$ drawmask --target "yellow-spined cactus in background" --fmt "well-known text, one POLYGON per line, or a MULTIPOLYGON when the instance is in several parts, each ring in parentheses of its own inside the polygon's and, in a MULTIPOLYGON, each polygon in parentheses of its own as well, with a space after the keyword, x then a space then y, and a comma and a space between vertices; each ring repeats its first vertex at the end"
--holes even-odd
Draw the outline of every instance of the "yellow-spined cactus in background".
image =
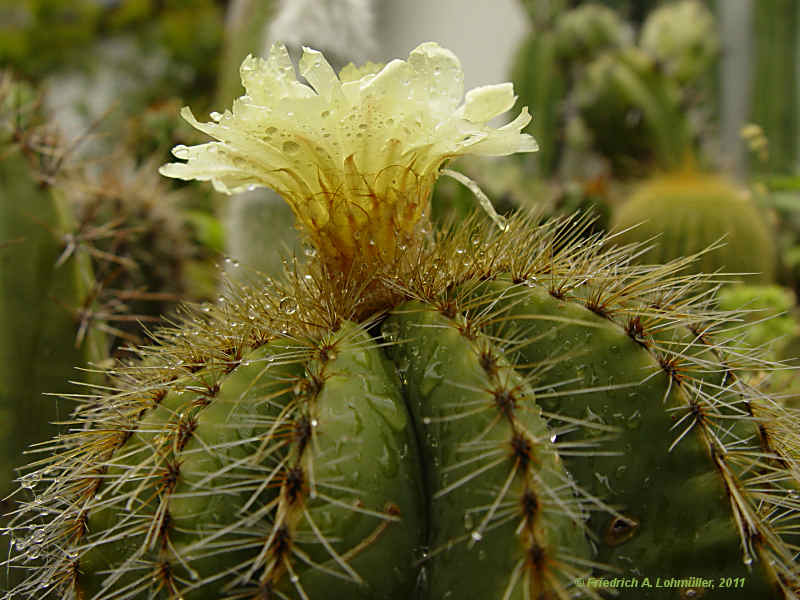
POLYGON ((720 246, 702 254, 692 266, 694 272, 735 274, 728 280, 739 279, 753 283, 769 283, 775 280, 777 265, 775 236, 748 192, 720 175, 702 173, 689 169, 651 178, 636 186, 629 199, 619 206, 612 218, 612 231, 622 232, 617 239, 621 242, 650 242, 653 247, 639 258, 644 262, 664 262, 702 252, 719 241, 724 243, 720 246))

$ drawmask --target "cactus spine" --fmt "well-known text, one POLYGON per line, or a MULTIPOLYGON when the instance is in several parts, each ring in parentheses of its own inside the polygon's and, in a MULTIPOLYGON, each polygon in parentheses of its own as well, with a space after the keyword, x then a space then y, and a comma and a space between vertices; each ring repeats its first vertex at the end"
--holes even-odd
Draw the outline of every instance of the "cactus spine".
POLYGON ((431 187, 446 156, 531 150, 525 115, 498 131, 485 123, 513 104, 513 89, 495 85, 470 91, 460 107, 459 66, 451 52, 423 43, 408 58, 341 83, 316 52, 307 51, 300 68, 314 89, 292 85, 286 51, 276 47, 268 60, 243 68, 249 91, 219 125, 196 123, 219 141, 174 152, 189 161, 161 168, 166 175, 209 179, 231 193, 255 181, 281 188, 318 252, 281 281, 234 289, 222 302, 188 311, 181 323, 156 333, 155 346, 141 350, 141 361, 115 367, 116 382, 105 393, 80 401, 74 434, 53 441, 54 456, 35 471, 39 483, 9 529, 28 550, 11 564, 32 569, 8 597, 123 599, 431 599, 475 597, 509 600, 601 598, 599 590, 579 585, 591 573, 652 577, 653 588, 620 589, 620 598, 692 598, 705 590, 694 580, 747 574, 747 586, 724 591, 729 598, 795 599, 800 591, 795 553, 799 512, 795 449, 800 443, 777 402, 750 389, 735 374, 749 362, 713 340, 725 316, 710 309, 695 276, 678 275, 686 260, 655 268, 631 263, 636 248, 608 249, 603 237, 584 235, 591 223, 581 217, 540 224, 528 217, 471 221, 435 234, 427 223, 431 187), (248 99, 285 103, 306 122, 286 121, 278 141, 288 155, 274 155, 264 121, 271 111, 253 111, 248 99), (343 116, 336 142, 306 143, 315 119, 343 116), (412 134, 413 122, 437 118, 444 126, 412 134), (668 570, 679 583, 655 589, 656 577, 668 570), (264 158, 286 162, 282 170, 261 169, 264 158), (322 172, 310 156, 338 166, 322 172))

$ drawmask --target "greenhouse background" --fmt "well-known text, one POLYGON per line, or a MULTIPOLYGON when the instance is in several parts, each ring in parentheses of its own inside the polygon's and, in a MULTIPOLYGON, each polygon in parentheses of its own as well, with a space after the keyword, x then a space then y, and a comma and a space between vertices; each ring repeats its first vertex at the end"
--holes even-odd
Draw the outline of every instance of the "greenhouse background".
MULTIPOLYGON (((304 45, 323 51, 335 67, 403 58, 420 43, 434 39, 461 58, 465 89, 512 80, 518 99, 513 114, 526 105, 534 119, 528 130, 539 142, 540 152, 513 157, 457 159, 448 167, 466 174, 487 194, 500 214, 534 210, 546 218, 590 209, 595 218, 587 232, 610 231, 616 243, 643 242, 650 248, 639 257, 645 263, 698 255, 686 269, 714 273, 720 311, 739 311, 750 326, 734 334, 737 344, 761 355, 766 366, 800 362, 800 4, 797 0, 607 0, 601 3, 560 0, 83 0, 0 0, 0 439, 0 509, 11 511, 21 466, 38 457, 21 451, 52 436, 71 412, 69 401, 56 395, 80 394, 84 384, 104 385, 96 369, 133 356, 130 347, 148 342, 148 331, 176 312, 181 302, 214 303, 229 285, 249 285, 292 269, 293 258, 313 252, 294 228, 292 212, 274 192, 259 188, 226 198, 204 183, 169 180, 157 174, 175 145, 207 141, 180 118, 180 108, 188 105, 201 122, 228 107, 242 92, 238 67, 247 54, 264 56, 274 42, 285 42, 296 61, 304 45)), ((431 214, 437 226, 466 217, 480 206, 471 188, 444 177, 435 189, 431 214)), ((800 377, 790 368, 749 371, 750 383, 800 408, 800 377)))

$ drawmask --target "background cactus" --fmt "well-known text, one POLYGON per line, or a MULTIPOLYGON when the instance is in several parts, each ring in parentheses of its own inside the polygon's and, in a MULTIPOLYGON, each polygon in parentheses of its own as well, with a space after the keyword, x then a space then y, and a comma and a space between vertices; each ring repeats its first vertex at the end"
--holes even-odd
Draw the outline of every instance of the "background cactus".
POLYGON ((754 3, 753 10, 755 53, 755 63, 753 72, 751 100, 752 104, 751 119, 762 127, 769 142, 769 157, 766 165, 754 165, 757 169, 783 173, 797 173, 799 155, 798 140, 799 129, 797 109, 799 98, 797 63, 798 31, 800 24, 800 13, 796 3, 785 0, 767 0, 754 3))
POLYGON ((569 84, 568 75, 557 53, 555 33, 550 30, 532 33, 519 49, 514 62, 511 75, 520 98, 520 106, 527 106, 538 117, 533 127, 533 133, 542 145, 542 150, 533 161, 540 176, 548 176, 555 172, 558 164, 560 146, 563 142, 560 133, 566 96, 569 84))
POLYGON ((511 86, 487 86, 469 91, 462 106, 461 69, 452 53, 428 42, 383 69, 342 83, 317 51, 305 50, 300 70, 314 88, 293 81, 287 50, 275 46, 265 61, 246 61, 242 71, 248 93, 217 123, 198 123, 187 109, 184 116, 218 141, 173 150, 184 162, 161 167, 168 176, 207 179, 229 194, 256 183, 280 188, 316 251, 281 281, 236 287, 216 304, 189 309, 180 323, 157 334, 138 362, 115 366, 113 385, 79 400, 72 434, 57 438, 26 480, 29 495, 10 527, 17 551, 10 566, 26 568, 26 578, 5 597, 125 599, 301 598, 434 599, 472 595, 501 599, 601 597, 595 589, 580 584, 588 575, 618 572, 638 578, 640 588, 621 588, 619 598, 693 598, 723 577, 745 578, 741 586, 711 592, 731 598, 796 599, 800 589, 795 553, 800 509, 796 493, 798 436, 781 405, 737 377, 752 362, 714 339, 726 325, 725 314, 713 310, 701 277, 679 275, 686 259, 663 266, 635 266, 636 248, 609 249, 603 236, 585 236, 590 220, 474 219, 437 233, 429 224, 429 195, 443 163, 452 156, 533 151, 534 141, 520 131, 530 120, 525 112, 500 130, 486 124, 514 104, 511 86), (338 126, 334 142, 314 122, 330 118, 338 126), (657 577, 677 580, 670 588, 658 587, 657 577))
POLYGON ((680 103, 680 88, 659 71, 653 58, 636 47, 629 47, 603 54, 587 66, 584 77, 579 80, 575 89, 575 104, 591 135, 593 148, 610 161, 616 172, 627 174, 646 172, 655 165, 664 168, 677 168, 691 152, 692 133, 684 111, 680 103))
POLYGON ((6 75, 0 78, 0 244, 0 400, 3 448, 0 457, 0 496, 6 498, 16 477, 13 470, 26 460, 21 454, 22 449, 52 437, 59 429, 50 423, 66 418, 70 412, 63 403, 43 394, 77 392, 79 387, 68 382, 90 379, 88 373, 75 370, 105 357, 105 338, 90 324, 96 307, 94 277, 89 256, 69 243, 68 237, 74 230, 74 221, 66 198, 52 185, 61 160, 54 132, 45 129, 38 123, 36 96, 30 87, 14 82, 6 75))
MULTIPOLYGON (((16 469, 28 460, 23 451, 60 433, 74 408, 74 400, 56 398, 85 392, 81 384, 103 385, 104 377, 100 371, 111 352, 147 339, 141 323, 151 322, 175 309, 179 295, 190 297, 189 291, 205 271, 203 256, 192 243, 174 197, 152 167, 138 171, 125 161, 106 158, 92 163, 78 163, 53 128, 42 124, 41 106, 33 89, 4 74, 0 82, 0 321, 0 405, 3 423, 0 471, 0 496, 6 501, 15 487, 16 469)), ((14 502, 2 505, 3 519, 14 502)), ((216 280, 209 291, 215 296, 216 280)), ((192 289, 196 299, 202 293, 192 289)))
POLYGON ((735 278, 751 282, 774 282, 776 271, 776 252, 774 235, 747 193, 718 175, 703 174, 688 170, 653 178, 640 184, 625 203, 619 206, 612 219, 612 229, 620 233, 619 241, 624 242, 652 240, 652 249, 642 255, 641 260, 649 262, 665 262, 679 257, 692 255, 703 251, 720 240, 724 240, 724 245, 703 253, 692 268, 695 272, 736 274, 735 278))
POLYGON ((556 43, 559 56, 566 61, 575 62, 587 62, 608 50, 629 46, 633 40, 633 32, 630 26, 613 10, 599 4, 588 3, 562 14, 555 23, 556 43))
POLYGON ((696 0, 684 0, 664 5, 653 11, 642 28, 640 47, 658 60, 671 77, 684 85, 693 85, 712 68, 719 52, 720 43, 717 36, 715 19, 712 14, 704 4, 696 0))
POLYGON ((742 311, 741 319, 747 326, 742 326, 741 331, 732 331, 737 344, 747 348, 762 349, 766 357, 773 360, 783 357, 783 352, 799 333, 798 322, 795 314, 796 302, 794 294, 791 290, 775 285, 764 286, 732 285, 721 289, 719 296, 719 309, 726 311, 742 311))
POLYGON ((141 324, 149 324, 173 313, 180 301, 205 300, 215 297, 218 280, 208 248, 198 243, 197 227, 194 223, 195 214, 185 211, 187 196, 171 189, 157 173, 152 159, 137 167, 123 157, 113 161, 99 161, 90 169, 81 169, 59 179, 58 187, 68 202, 68 208, 76 221, 71 234, 92 258, 94 266, 96 300, 106 331, 113 335, 111 347, 144 343, 145 334, 141 324))

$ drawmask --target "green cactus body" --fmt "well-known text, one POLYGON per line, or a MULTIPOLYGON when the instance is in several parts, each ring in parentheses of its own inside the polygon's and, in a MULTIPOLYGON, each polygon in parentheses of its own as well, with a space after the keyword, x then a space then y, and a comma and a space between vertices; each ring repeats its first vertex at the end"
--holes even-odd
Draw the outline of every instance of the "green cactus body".
POLYGON ((681 105, 680 90, 675 83, 659 72, 653 58, 634 46, 602 54, 590 63, 575 88, 575 102, 579 112, 592 134, 595 148, 610 159, 621 173, 641 171, 643 161, 648 166, 653 163, 663 168, 679 167, 691 150, 691 132, 681 105))
POLYGON ((589 3, 564 13, 558 19, 555 29, 558 53, 563 60, 574 62, 587 62, 608 50, 630 46, 634 34, 629 26, 620 18, 614 10, 599 4, 589 3))
POLYGON ((246 353, 240 360, 202 369, 137 398, 126 398, 124 410, 135 425, 106 465, 103 483, 88 485, 98 506, 89 512, 82 537, 80 567, 73 590, 78 597, 112 597, 123 592, 134 598, 153 589, 153 581, 141 572, 159 573, 164 594, 189 599, 217 599, 224 587, 233 598, 237 592, 296 597, 295 583, 309 597, 386 598, 409 597, 417 581, 410 561, 404 565, 385 560, 387 553, 410 557, 421 536, 423 510, 420 505, 416 447, 396 375, 370 337, 359 326, 346 325, 314 346, 276 341, 246 353))
POLYGON ((800 14, 796 3, 786 0, 761 0, 753 5, 755 49, 755 62, 752 74, 752 120, 763 128, 769 143, 769 156, 766 167, 772 172, 793 173, 797 171, 799 146, 797 139, 800 132, 797 110, 799 99, 797 64, 798 30, 800 26, 800 14))
POLYGON ((727 311, 740 311, 744 322, 749 325, 738 332, 732 332, 740 345, 749 348, 761 348, 767 357, 773 359, 780 358, 787 346, 798 333, 798 321, 792 313, 796 305, 794 293, 789 289, 774 285, 740 285, 725 286, 719 293, 719 309, 727 311))
MULTIPOLYGON (((549 342, 524 344, 518 355, 522 365, 553 364, 551 369, 530 369, 537 386, 539 402, 567 423, 585 423, 586 430, 560 436, 565 447, 585 444, 605 435, 602 453, 574 458, 565 450, 565 466, 582 488, 615 512, 594 514, 589 522, 598 544, 597 559, 626 573, 657 577, 664 565, 670 565, 669 577, 686 580, 695 577, 716 581, 742 569, 739 536, 731 526, 729 478, 735 469, 723 462, 716 464, 714 439, 733 445, 737 438, 726 431, 739 409, 734 392, 712 368, 705 374, 704 361, 714 361, 707 346, 693 336, 677 335, 675 340, 661 334, 658 342, 649 337, 651 324, 631 316, 622 324, 608 318, 617 308, 604 304, 600 289, 580 303, 552 295, 558 288, 517 291, 512 285, 498 283, 487 300, 509 307, 502 315, 519 327, 519 338, 549 342), (657 453, 641 456, 636 449, 648 447, 657 453), (673 490, 668 498, 663 490, 673 490)), ((748 589, 739 591, 741 598, 769 597, 769 585, 763 574, 750 576, 748 589)), ((643 588, 624 591, 622 598, 678 598, 674 591, 643 588)), ((687 585, 680 593, 701 592, 700 586, 687 585)), ((737 431, 745 439, 748 432, 737 431)))
POLYGON ((91 309, 90 289, 94 280, 88 257, 78 251, 60 264, 58 259, 67 249, 62 237, 69 229, 69 212, 64 202, 53 189, 33 179, 28 161, 19 150, 9 149, 0 162, 0 299, 0 401, 3 427, 2 438, 5 442, 0 487, 3 498, 11 491, 15 468, 26 462, 21 453, 29 445, 47 440, 59 430, 50 422, 67 419, 71 406, 60 406, 55 398, 43 394, 77 392, 79 387, 67 383, 71 380, 86 381, 89 374, 76 370, 102 358, 104 350, 102 336, 93 329, 80 336, 82 309, 91 309))
POLYGON ((519 105, 528 107, 532 114, 536 114, 537 118, 534 127, 536 137, 543 149, 534 159, 542 176, 548 176, 554 173, 557 165, 560 141, 559 134, 568 84, 568 76, 563 65, 558 59, 556 33, 549 31, 533 33, 523 44, 517 53, 513 67, 512 76, 519 98, 519 105))
POLYGON ((612 230, 623 232, 618 239, 622 242, 641 242, 652 239, 653 248, 641 257, 644 262, 663 262, 699 253, 723 239, 724 245, 703 253, 691 267, 696 272, 712 273, 717 272, 731 273, 750 283, 768 283, 774 280, 776 267, 776 254, 774 237, 759 211, 746 194, 720 176, 686 171, 656 177, 640 185, 626 202, 620 206, 612 218, 612 230))
POLYGON ((403 305, 382 327, 383 336, 391 340, 410 340, 391 349, 404 380, 412 413, 421 443, 421 456, 430 506, 430 558, 424 563, 428 583, 427 598, 520 598, 537 589, 564 594, 592 555, 583 528, 583 515, 560 459, 550 440, 551 432, 534 399, 533 391, 484 335, 465 335, 463 315, 459 315, 462 326, 422 302, 403 305))
POLYGON ((704 4, 696 0, 684 0, 661 6, 652 12, 644 24, 641 36, 641 47, 661 62, 672 78, 684 85, 696 83, 704 74, 708 73, 718 54, 720 44, 713 15, 704 4))

